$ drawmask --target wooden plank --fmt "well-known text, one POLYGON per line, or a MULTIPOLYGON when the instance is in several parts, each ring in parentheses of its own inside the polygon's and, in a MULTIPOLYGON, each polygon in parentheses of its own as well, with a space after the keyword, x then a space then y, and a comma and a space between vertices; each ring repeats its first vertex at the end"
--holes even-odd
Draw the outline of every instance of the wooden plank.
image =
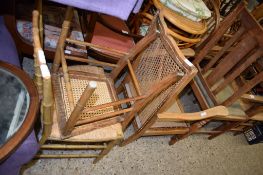
POLYGON ((94 60, 86 58, 78 57, 69 55, 65 55, 65 58, 68 60, 76 61, 86 63, 91 63, 104 66, 112 67, 114 68, 118 66, 115 64, 108 63, 96 60, 94 60))

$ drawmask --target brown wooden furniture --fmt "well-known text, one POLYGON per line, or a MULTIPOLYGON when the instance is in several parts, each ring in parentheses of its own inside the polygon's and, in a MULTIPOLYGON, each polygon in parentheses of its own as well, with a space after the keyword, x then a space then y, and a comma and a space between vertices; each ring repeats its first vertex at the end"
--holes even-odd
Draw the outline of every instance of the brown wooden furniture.
POLYGON ((217 4, 213 1, 208 1, 207 4, 209 4, 213 11, 213 15, 208 21, 204 21, 204 20, 199 22, 193 21, 185 17, 184 17, 170 9, 166 7, 158 0, 153 0, 148 2, 148 3, 142 11, 142 12, 138 14, 136 19, 134 21, 133 32, 139 33, 139 29, 142 25, 146 25, 153 18, 152 15, 156 10, 155 9, 161 10, 163 14, 165 20, 168 27, 169 34, 174 37, 177 43, 180 48, 187 48, 192 46, 198 43, 206 38, 212 31, 218 27, 220 21, 220 17, 218 8, 217 4))
POLYGON ((258 21, 262 26, 263 21, 262 23, 263 19, 263 3, 262 3, 259 5, 251 12, 252 14, 256 19, 257 21, 258 19, 258 21))
MULTIPOLYGON (((262 29, 259 25, 245 8, 243 3, 240 3, 224 20, 218 30, 214 34, 214 35, 194 59, 193 62, 198 68, 199 72, 191 84, 193 90, 202 108, 207 109, 217 105, 227 106, 230 111, 234 112, 234 115, 239 117, 228 117, 230 121, 245 121, 252 116, 243 112, 247 109, 243 109, 240 100, 243 95, 251 90, 255 86, 263 81, 263 71, 259 72, 250 80, 244 78, 243 73, 250 64, 254 63, 257 59, 263 55, 262 43, 263 35, 262 29), (235 31, 232 37, 226 41, 222 41, 224 33, 228 32, 230 30, 235 31), (216 53, 213 48, 217 45, 221 47, 216 53)), ((215 133, 211 134, 210 139, 221 134, 227 130, 229 130, 236 126, 236 122, 224 122, 223 125, 213 130, 215 133)), ((210 121, 209 119, 201 124, 201 126, 210 121)), ((172 141, 176 143, 176 138, 172 141)))
MULTIPOLYGON (((7 127, 1 128, 1 136, 5 133, 7 132, 6 129, 9 129, 7 135, 6 140, 1 140, 4 138, 1 137, 0 155, 0 162, 6 158, 19 147, 19 146, 32 130, 37 113, 38 109, 38 94, 33 82, 27 74, 23 71, 17 67, 0 61, 1 80, 7 80, 9 77, 9 81, 13 81, 17 89, 22 90, 18 93, 20 93, 21 98, 18 98, 18 102, 15 100, 16 104, 9 104, 12 102, 5 102, 6 105, 11 105, 5 108, 2 103, 2 109, 6 113, 3 117, 1 113, 1 123, 6 125, 7 127), (11 119, 11 123, 6 121, 4 118, 9 116, 12 120, 11 119), (14 111, 10 111, 11 106, 15 106, 14 111), (3 76, 6 75, 7 77, 3 76)), ((16 99, 20 95, 16 93, 5 92, 10 95, 12 94, 14 95, 8 98, 16 99)), ((7 81, 3 83, 11 83, 7 81)), ((2 92, 4 87, 2 85, 2 92)), ((3 97, 2 95, 2 100, 4 100, 3 97)), ((9 88, 12 90, 12 87, 9 88)))
MULTIPOLYGON (((193 133, 214 133, 214 131, 201 131, 200 128, 206 123, 211 120, 240 120, 244 119, 232 113, 233 111, 223 106, 216 106, 209 109, 194 113, 185 113, 178 97, 181 92, 196 74, 196 69, 182 54, 178 48, 173 38, 167 34, 167 27, 162 17, 159 17, 156 24, 151 26, 150 33, 158 31, 158 35, 144 52, 141 56, 134 58, 134 64, 135 74, 138 79, 139 87, 141 88, 141 92, 147 91, 157 81, 160 86, 166 85, 167 88, 154 96, 145 103, 142 104, 142 108, 135 113, 134 116, 130 116, 124 120, 123 124, 124 130, 130 122, 132 123, 135 131, 122 142, 120 146, 124 146, 128 144, 142 136, 163 135, 174 135, 178 136, 178 140, 186 137, 193 133), (182 76, 179 81, 173 82, 166 84, 162 83, 162 78, 166 77, 168 72, 177 72, 182 76)), ((128 96, 133 95, 137 93, 129 77, 126 77, 123 81, 121 86, 119 87, 118 92, 122 92, 128 96)), ((169 144, 174 144, 175 137, 172 138, 169 144)), ((160 12, 160 16, 162 16, 162 12, 160 12)))
MULTIPOLYGON (((101 126, 98 124, 92 131, 83 133, 76 136, 70 137, 65 139, 61 132, 59 128, 58 117, 59 112, 55 111, 61 106, 54 102, 60 98, 52 93, 51 75, 47 66, 43 50, 41 48, 39 33, 39 15, 38 11, 33 11, 33 32, 34 38, 35 76, 35 80, 41 99, 41 118, 43 125, 43 133, 42 137, 40 141, 41 149, 56 150, 102 150, 99 154, 47 154, 40 154, 36 155, 36 158, 96 158, 93 163, 95 163, 108 153, 112 148, 117 143, 123 138, 122 128, 120 123, 110 124, 107 126, 101 126)), ((52 76, 53 81, 57 81, 55 79, 56 74, 54 73, 52 76)), ((73 69, 69 68, 69 75, 73 69)), ((53 90, 56 91, 56 86, 53 90)), ((94 74, 99 73, 95 71, 94 74)), ((92 72, 95 69, 91 69, 92 72)), ((60 72, 55 72, 58 74, 60 72)), ((103 78, 102 76, 99 78, 103 78)))
MULTIPOLYGON (((161 113, 165 111, 182 112, 183 110, 178 99, 179 94, 192 79, 196 73, 196 69, 184 56, 176 44, 175 40, 171 36, 167 34, 167 28, 162 17, 158 17, 156 22, 152 24, 149 31, 149 35, 155 34, 150 45, 145 50, 143 53, 134 58, 133 65, 140 89, 141 92, 145 92, 150 88, 154 88, 157 82, 156 90, 157 94, 148 99, 141 104, 142 108, 132 115, 130 115, 124 120, 123 124, 124 130, 131 122, 135 130, 132 134, 121 143, 121 146, 128 144, 142 136, 159 135, 184 134, 189 131, 189 127, 183 123, 177 122, 157 121, 157 113, 161 113), (182 76, 178 81, 164 83, 164 80, 173 72, 177 72, 177 74, 182 76), (162 86, 164 89, 160 91, 162 86)), ((117 92, 122 92, 128 96, 132 96, 137 95, 137 93, 130 77, 126 77, 121 84, 117 92)), ((218 108, 211 109, 211 113, 218 114, 218 108)))
MULTIPOLYGON (((81 21, 83 18, 77 14, 82 14, 80 13, 75 13, 76 18, 80 20, 82 27, 83 33, 87 33, 90 41, 94 44, 98 44, 98 42, 102 45, 109 45, 112 38, 114 44, 110 47, 121 50, 124 52, 126 52, 135 44, 133 38, 137 36, 131 36, 126 34, 129 30, 124 21, 120 19, 106 15, 99 15, 98 20, 95 20, 93 24, 89 21, 81 21), (82 26, 86 24, 88 25, 88 31, 82 26), (111 21, 111 25, 108 24, 107 21, 111 21), (94 29, 90 26, 93 25, 94 29), (118 34, 122 32, 122 35, 118 34), (107 33, 107 35, 104 34, 107 33)), ((30 9, 29 11, 33 10, 34 6, 40 12, 40 16, 44 16, 43 20, 45 24, 48 24, 47 18, 49 12, 48 8, 55 9, 57 6, 60 11, 64 6, 48 1, 36 0, 35 5, 25 0, 12 0, 5 4, 8 4, 5 6, 8 11, 4 17, 6 25, 11 34, 15 41, 19 53, 24 55, 29 56, 33 55, 33 47, 32 43, 21 36, 17 29, 17 20, 22 18, 22 20, 26 20, 31 19, 31 14, 27 17, 20 17, 17 13, 17 8, 22 7, 18 5, 22 4, 30 9), (33 7, 31 9, 29 7, 33 7)), ((48 60, 49 59, 54 59, 55 49, 49 46, 43 45, 43 49, 48 60)), ((88 50, 89 55, 95 55, 99 59, 103 59, 103 55, 99 55, 93 50, 88 50)), ((76 56, 86 56, 88 54, 77 51, 71 51, 76 56)), ((108 61, 115 63, 117 62, 116 58, 112 57, 112 58, 108 57, 108 61)), ((40 29, 43 34, 43 40, 45 40, 45 34, 44 29, 40 29)), ((61 27, 59 24, 59 26, 51 25, 53 27, 61 27)), ((66 12, 62 10, 60 13, 66 12)))

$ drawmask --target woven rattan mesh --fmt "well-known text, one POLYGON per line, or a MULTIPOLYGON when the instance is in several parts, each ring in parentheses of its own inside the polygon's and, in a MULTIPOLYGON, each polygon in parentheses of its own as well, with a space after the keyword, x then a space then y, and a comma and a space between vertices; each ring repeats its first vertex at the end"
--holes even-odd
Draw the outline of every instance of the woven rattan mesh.
POLYGON ((160 38, 158 38, 152 43, 151 43, 149 47, 142 53, 140 61, 135 71, 137 77, 140 84, 140 86, 143 92, 147 92, 152 85, 158 81, 160 81, 168 75, 177 71, 179 73, 184 73, 184 72, 181 68, 171 56, 170 56, 162 42, 160 38))
MULTIPOLYGON (((106 82, 102 81, 97 81, 97 87, 87 103, 85 108, 107 103, 112 102, 112 99, 106 82)), ((87 80, 77 79, 71 78, 71 82, 73 94, 74 101, 75 105, 84 91, 89 81, 87 80)), ((113 107, 107 107, 109 108, 105 108, 98 110, 92 112, 86 113, 83 112, 81 115, 81 119, 84 119, 107 113, 114 111, 113 107)), ((66 119, 68 119, 69 118, 71 113, 69 105, 68 98, 66 91, 66 89, 63 76, 62 78, 61 76, 61 82, 63 97, 64 102, 66 111, 66 119)))
MULTIPOLYGON (((144 93, 148 91, 156 83, 157 83, 170 74, 176 72, 181 74, 185 74, 184 68, 177 63, 175 58, 173 58, 177 56, 175 54, 171 57, 161 38, 157 38, 154 42, 152 42, 146 50, 142 54, 137 68, 135 71, 137 77, 141 88, 144 93)), ((158 95, 138 113, 142 123, 143 123, 150 117, 154 115, 157 111, 164 103, 172 91, 175 90, 176 86, 179 82, 178 82, 168 88, 158 95)))

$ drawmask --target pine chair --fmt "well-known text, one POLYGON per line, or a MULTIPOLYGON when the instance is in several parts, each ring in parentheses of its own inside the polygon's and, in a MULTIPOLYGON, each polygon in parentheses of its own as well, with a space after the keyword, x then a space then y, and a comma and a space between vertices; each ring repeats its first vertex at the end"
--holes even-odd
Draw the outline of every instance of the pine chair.
MULTIPOLYGON (((236 132, 238 124, 244 124, 244 122, 254 118, 255 119, 262 120, 254 116, 255 114, 250 112, 246 113, 246 109, 242 104, 242 96, 249 92, 252 88, 263 81, 263 73, 261 69, 252 79, 244 79, 244 71, 259 58, 263 55, 262 43, 263 32, 260 26, 245 8, 243 3, 240 3, 224 20, 218 30, 214 34, 213 38, 209 40, 193 61, 199 71, 197 75, 191 83, 192 88, 203 110, 204 109, 208 109, 215 106, 221 105, 226 106, 231 115, 217 120, 227 120, 230 122, 225 122, 219 127, 214 129, 209 138, 209 140, 223 133, 228 130, 235 129, 236 132), (233 30, 234 26, 236 31, 232 37, 228 40, 223 42, 220 41, 223 35, 230 30, 233 30), (225 44, 219 48, 221 49, 215 53, 213 49, 215 45, 220 46, 221 43, 225 44)), ((181 139, 186 137, 192 133, 196 132, 206 124, 212 120, 208 119, 209 120, 204 120, 190 127, 190 130, 187 134, 173 137, 170 143, 172 144, 181 139)), ((176 118, 177 113, 174 117, 176 118)))
MULTIPOLYGON (((114 145, 115 145, 123 138, 123 134, 121 124, 117 122, 114 124, 109 124, 108 126, 102 127, 98 124, 94 130, 89 132, 84 133, 76 136, 70 137, 65 139, 60 130, 59 127, 57 112, 56 111, 59 106, 55 105, 54 96, 52 90, 51 75, 47 66, 45 58, 44 53, 41 47, 39 33, 39 15, 38 11, 34 11, 33 14, 34 57, 35 63, 35 80, 41 99, 41 118, 43 127, 42 136, 40 140, 41 148, 43 150, 86 150, 100 150, 102 151, 98 154, 40 154, 36 155, 36 158, 95 158, 94 163, 98 161, 110 151, 114 145)), ((90 97, 88 92, 85 98, 90 97)), ((86 89, 90 90, 88 85, 86 89)), ((88 84, 93 87, 92 83, 88 84)), ((57 99, 56 95, 55 99, 57 99)))

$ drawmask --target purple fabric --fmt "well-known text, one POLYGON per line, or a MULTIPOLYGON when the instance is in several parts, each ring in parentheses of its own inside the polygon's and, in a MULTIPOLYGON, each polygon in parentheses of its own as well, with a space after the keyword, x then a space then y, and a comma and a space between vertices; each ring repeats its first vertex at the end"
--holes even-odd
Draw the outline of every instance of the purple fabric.
POLYGON ((0 164, 0 175, 18 175, 21 167, 23 164, 27 163, 34 157, 37 152, 39 148, 39 145, 36 138, 35 133, 33 130, 31 133, 13 154, 0 164))
POLYGON ((143 0, 51 0, 51 1, 63 4, 90 11, 103 13, 109 15, 114 16, 120 18, 124 20, 127 20, 131 12, 134 10, 138 11, 141 5, 143 0))
MULTIPOLYGON (((1 162, 0 167, 0 175, 18 175, 21 167, 23 164, 27 163, 32 159, 39 149, 39 145, 36 138, 35 133, 33 130, 31 133, 17 149, 14 153, 9 156, 4 162, 1 162)), ((3 17, 1 15, 0 17, 0 60, 16 66, 21 68, 21 67, 15 44, 11 36, 4 23, 3 17)))
POLYGON ((138 0, 133 10, 133 13, 138 13, 141 7, 144 0, 138 0))
POLYGON ((0 16, 0 60, 11 64, 16 66, 21 67, 19 59, 16 48, 15 44, 11 36, 4 23, 4 21, 3 16, 0 16))

